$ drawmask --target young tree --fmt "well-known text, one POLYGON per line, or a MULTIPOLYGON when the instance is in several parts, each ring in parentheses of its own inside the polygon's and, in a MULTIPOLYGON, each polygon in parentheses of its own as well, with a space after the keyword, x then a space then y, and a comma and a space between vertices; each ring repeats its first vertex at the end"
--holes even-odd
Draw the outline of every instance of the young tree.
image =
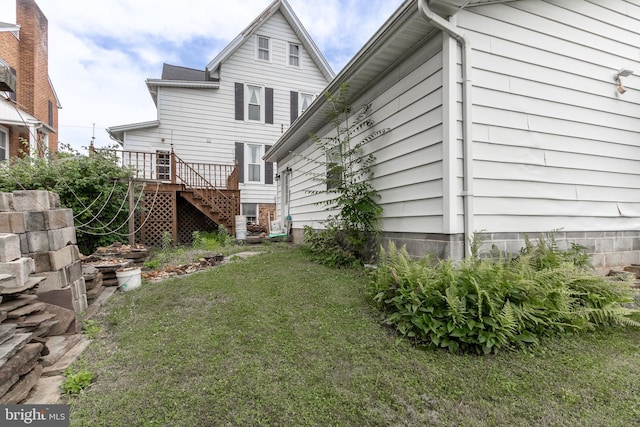
POLYGON ((371 153, 365 153, 364 147, 373 140, 389 131, 388 127, 367 133, 374 125, 371 115, 371 104, 367 104, 354 113, 348 101, 349 84, 343 82, 336 96, 325 93, 329 108, 326 113, 336 129, 329 136, 321 137, 310 135, 324 156, 319 159, 307 159, 319 165, 326 173, 314 174, 313 178, 321 184, 321 189, 309 190, 309 193, 328 195, 326 199, 318 203, 337 214, 330 215, 326 223, 326 231, 314 236, 308 231, 305 236, 308 240, 321 239, 323 243, 315 246, 323 247, 330 252, 340 247, 347 257, 352 256, 361 261, 365 261, 373 256, 371 248, 377 248, 381 229, 380 219, 383 211, 379 203, 379 194, 372 184, 374 174, 375 156, 371 153))

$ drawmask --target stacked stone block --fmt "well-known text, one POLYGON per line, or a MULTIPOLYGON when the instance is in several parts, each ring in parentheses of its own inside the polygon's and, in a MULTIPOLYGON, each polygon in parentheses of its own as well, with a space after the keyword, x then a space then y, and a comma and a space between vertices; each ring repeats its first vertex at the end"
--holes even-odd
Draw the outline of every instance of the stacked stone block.
POLYGON ((86 291, 73 220, 73 213, 71 209, 60 208, 60 200, 56 194, 46 191, 34 191, 16 191, 12 193, 0 193, 0 234, 0 251, 6 251, 5 258, 15 257, 18 251, 21 255, 12 261, 5 261, 0 253, 0 272, 5 272, 14 276, 18 286, 26 281, 31 274, 42 279, 37 291, 46 298, 46 293, 51 291, 68 290, 72 309, 77 313, 86 311, 87 307, 86 291))
POLYGON ((42 375, 49 349, 50 340, 71 333, 77 333, 79 329, 77 314, 87 309, 86 293, 79 251, 77 247, 72 210, 60 208, 59 198, 55 194, 45 191, 17 191, 12 193, 0 193, 0 403, 6 404, 22 402, 42 375))

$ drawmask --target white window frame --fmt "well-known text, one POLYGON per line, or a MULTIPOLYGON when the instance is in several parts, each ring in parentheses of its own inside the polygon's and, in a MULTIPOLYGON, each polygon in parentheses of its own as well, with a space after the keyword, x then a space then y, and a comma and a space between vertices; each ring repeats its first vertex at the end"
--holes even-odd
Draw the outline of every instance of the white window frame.
POLYGON ((8 130, 2 127, 0 127, 0 148, 4 149, 4 156, 0 156, 0 161, 9 159, 9 134, 8 130))
POLYGON ((249 84, 245 84, 245 102, 244 104, 246 121, 264 123, 265 119, 265 87, 260 85, 249 84), (258 88, 260 91, 259 101, 260 113, 260 118, 257 120, 251 119, 249 113, 249 109, 251 93, 251 88, 258 88))
POLYGON ((256 36, 255 43, 256 47, 255 56, 257 61, 271 62, 272 54, 272 47, 271 38, 266 36, 257 34, 256 36), (266 59, 260 57, 260 53, 265 51, 265 49, 260 47, 260 39, 266 39, 268 44, 266 51, 267 57, 266 59))
POLYGON ((258 144, 244 143, 245 155, 245 176, 245 183, 261 184, 264 183, 264 162, 262 161, 262 157, 264 154, 264 145, 258 144), (259 180, 250 180, 251 174, 250 175, 251 166, 258 166, 259 170, 258 172, 259 180), (251 163, 251 148, 255 146, 258 150, 258 156, 257 163, 251 163))
POLYGON ((292 67, 300 68, 301 66, 301 46, 302 45, 290 42, 289 41, 288 46, 287 64, 292 67), (292 53, 292 47, 296 47, 297 49, 297 53, 295 54, 292 53), (293 64, 291 60, 295 58, 297 60, 297 64, 293 64))
POLYGON ((304 111, 302 107, 303 105, 303 100, 304 96, 306 96, 310 97, 310 100, 309 105, 313 102, 316 96, 315 94, 308 93, 298 92, 298 116, 300 116, 305 110, 304 111))

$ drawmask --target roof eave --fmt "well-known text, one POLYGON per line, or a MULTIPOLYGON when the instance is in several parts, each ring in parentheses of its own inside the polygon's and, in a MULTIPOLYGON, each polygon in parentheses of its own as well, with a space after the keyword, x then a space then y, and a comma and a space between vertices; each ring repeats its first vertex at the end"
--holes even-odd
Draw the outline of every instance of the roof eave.
POLYGON ((157 127, 161 124, 159 120, 155 120, 153 121, 143 122, 130 124, 120 125, 110 127, 105 129, 112 139, 120 143, 124 143, 124 133, 129 131, 149 129, 157 127))

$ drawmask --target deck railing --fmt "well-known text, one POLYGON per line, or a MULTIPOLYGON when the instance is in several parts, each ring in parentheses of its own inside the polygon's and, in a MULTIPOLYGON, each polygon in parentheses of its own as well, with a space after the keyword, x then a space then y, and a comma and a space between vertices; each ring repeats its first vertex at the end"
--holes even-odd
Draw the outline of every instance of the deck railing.
POLYGON ((134 178, 144 180, 161 181, 174 184, 184 184, 186 187, 200 189, 213 187, 213 189, 228 190, 238 190, 238 173, 235 165, 206 163, 194 163, 186 162, 179 158, 173 150, 169 152, 152 152, 105 149, 97 149, 96 151, 108 153, 115 156, 120 165, 131 169, 134 173, 134 178))

